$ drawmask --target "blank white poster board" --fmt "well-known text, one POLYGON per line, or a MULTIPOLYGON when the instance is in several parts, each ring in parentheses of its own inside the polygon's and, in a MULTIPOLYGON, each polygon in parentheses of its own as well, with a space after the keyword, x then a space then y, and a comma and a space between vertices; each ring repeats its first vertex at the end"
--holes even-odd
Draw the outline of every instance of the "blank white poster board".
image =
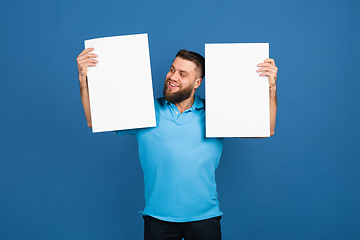
POLYGON ((85 41, 85 48, 94 48, 93 53, 98 55, 97 60, 99 61, 96 67, 88 67, 88 86, 89 90, 92 124, 93 133, 98 132, 149 127, 156 127, 150 60, 147 34, 138 34, 134 35, 130 35, 109 37, 93 39, 85 41))
POLYGON ((206 77, 205 82, 206 112, 206 137, 270 137, 269 91, 268 76, 259 76, 257 64, 262 62, 269 57, 269 43, 233 43, 231 44, 205 44, 205 67, 206 77))

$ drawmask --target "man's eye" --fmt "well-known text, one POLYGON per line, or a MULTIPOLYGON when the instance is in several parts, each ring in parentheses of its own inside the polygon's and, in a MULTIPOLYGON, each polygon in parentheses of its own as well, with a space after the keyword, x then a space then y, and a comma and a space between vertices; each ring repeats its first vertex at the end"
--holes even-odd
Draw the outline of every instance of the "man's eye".
POLYGON ((183 73, 181 73, 180 76, 185 77, 185 74, 183 73))
POLYGON ((170 72, 174 73, 175 72, 174 69, 170 69, 170 72))

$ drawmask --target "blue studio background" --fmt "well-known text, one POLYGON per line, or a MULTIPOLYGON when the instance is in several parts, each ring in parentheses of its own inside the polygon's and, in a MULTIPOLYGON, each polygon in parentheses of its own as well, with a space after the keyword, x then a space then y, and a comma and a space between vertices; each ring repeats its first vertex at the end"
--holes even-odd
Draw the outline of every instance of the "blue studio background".
MULTIPOLYGON (((86 123, 79 95, 76 57, 84 49, 84 39, 148 32, 155 98, 161 97, 164 78, 177 51, 184 48, 204 54, 204 43, 255 42, 269 42, 271 56, 279 67, 278 80, 278 109, 276 133, 269 139, 226 139, 222 158, 217 173, 219 200, 224 213, 222 221, 223 239, 280 240, 339 239, 360 240, 360 155, 359 70, 360 4, 357 0, 331 1, 267 1, 225 1, 164 1, 127 0, 119 1, 0 1, 0 149, 0 239, 8 240, 143 239, 143 221, 139 212, 144 206, 142 171, 138 160, 136 139, 132 136, 117 137, 115 133, 92 134, 86 123)), ((204 97, 204 85, 197 93, 204 97)))

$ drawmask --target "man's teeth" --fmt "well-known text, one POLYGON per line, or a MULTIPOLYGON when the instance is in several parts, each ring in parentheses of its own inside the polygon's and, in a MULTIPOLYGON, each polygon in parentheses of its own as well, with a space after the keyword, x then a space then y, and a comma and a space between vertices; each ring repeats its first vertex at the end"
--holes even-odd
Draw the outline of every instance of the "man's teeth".
POLYGON ((172 83, 169 84, 173 87, 175 87, 177 86, 172 83))

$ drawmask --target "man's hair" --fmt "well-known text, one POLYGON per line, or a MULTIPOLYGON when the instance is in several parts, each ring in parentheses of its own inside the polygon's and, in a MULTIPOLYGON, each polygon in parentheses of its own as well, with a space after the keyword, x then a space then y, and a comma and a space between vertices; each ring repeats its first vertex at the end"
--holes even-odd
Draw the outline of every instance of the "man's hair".
POLYGON ((199 54, 195 52, 190 51, 183 49, 177 53, 176 57, 180 57, 181 58, 192 62, 195 63, 195 64, 200 71, 200 77, 203 78, 204 78, 205 74, 205 58, 199 54))

